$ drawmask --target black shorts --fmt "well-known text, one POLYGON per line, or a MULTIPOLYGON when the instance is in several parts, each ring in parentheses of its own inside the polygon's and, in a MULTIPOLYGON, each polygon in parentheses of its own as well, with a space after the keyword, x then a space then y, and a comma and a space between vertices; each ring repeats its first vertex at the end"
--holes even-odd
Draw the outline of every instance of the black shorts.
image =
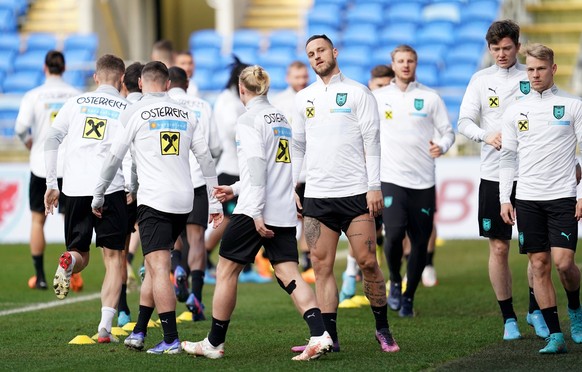
POLYGON ((206 229, 208 225, 209 213, 209 204, 206 184, 194 189, 194 194, 193 209, 189 214, 187 220, 187 224, 195 224, 201 226, 206 229))
POLYGON ((382 182, 381 186, 384 199, 384 206, 382 215, 387 235, 396 234, 403 234, 406 230, 410 236, 414 236, 421 246, 426 246, 431 235, 434 224, 434 217, 436 202, 435 186, 425 189, 414 189, 402 187, 391 183, 382 182))
MULTIPOLYGON (((137 218, 137 202, 135 199, 131 204, 127 204, 128 218, 128 226, 127 231, 128 235, 136 231, 135 226, 135 225, 137 218)), ((127 198, 127 193, 126 196, 127 198)))
MULTIPOLYGON (((230 174, 221 173, 217 178, 219 185, 231 185, 240 180, 239 176, 229 175, 230 174)), ((231 216, 235 208, 237 203, 238 197, 236 197, 224 203, 222 203, 224 216, 231 216)))
POLYGON ((67 197, 67 202, 65 214, 65 237, 67 250, 76 250, 82 252, 88 252, 91 244, 93 230, 96 230, 96 247, 105 247, 114 250, 122 250, 125 248, 127 221, 127 208, 125 191, 119 191, 105 196, 102 218, 98 218, 93 215, 91 206, 92 196, 71 197, 67 197))
POLYGON ((172 250, 175 242, 185 227, 188 214, 175 214, 162 212, 150 207, 146 205, 140 205, 137 209, 137 219, 141 242, 142 250, 144 256, 154 251, 163 250, 172 250))
MULTIPOLYGON (((507 240, 511 240, 512 234, 512 226, 505 223, 501 217, 500 213, 499 190, 499 182, 481 179, 479 189, 479 201, 478 212, 479 230, 480 236, 494 239, 507 240)), ((513 206, 515 206, 515 198, 516 182, 514 182, 510 200, 513 206)))
POLYGON ((301 205, 303 205, 304 199, 305 188, 306 184, 304 183, 297 183, 295 190, 299 198, 301 205))
POLYGON ((267 225, 267 227, 274 232, 274 238, 262 238, 256 230, 254 221, 251 217, 240 214, 234 214, 224 233, 221 243, 219 251, 220 256, 243 265, 254 262, 255 257, 262 245, 265 249, 264 255, 268 258, 272 264, 283 262, 298 262, 298 256, 296 236, 296 227, 279 227, 267 225))
POLYGON ((369 214, 367 204, 366 193, 363 194, 338 198, 311 198, 305 197, 303 205, 303 217, 311 217, 316 219, 332 230, 341 233, 342 230, 346 233, 353 219, 364 214, 369 214))
MULTIPOLYGON (((46 178, 37 177, 32 172, 30 176, 29 192, 29 196, 30 210, 33 212, 45 213, 44 197, 47 189, 46 186, 46 178)), ((66 197, 62 191, 62 178, 57 178, 58 186, 60 191, 59 200, 59 213, 64 214, 65 209, 66 205, 66 197)))
POLYGON ((576 199, 572 197, 546 201, 534 201, 516 200, 516 207, 517 223, 519 234, 519 247, 522 254, 529 253, 546 252, 550 251, 551 247, 568 248, 575 251, 577 246, 578 232, 578 223, 575 217, 576 199))

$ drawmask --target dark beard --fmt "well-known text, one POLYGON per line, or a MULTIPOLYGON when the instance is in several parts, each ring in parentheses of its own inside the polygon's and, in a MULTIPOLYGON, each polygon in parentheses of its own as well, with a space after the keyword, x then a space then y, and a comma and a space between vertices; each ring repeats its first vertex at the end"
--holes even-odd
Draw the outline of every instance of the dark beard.
POLYGON ((320 72, 315 71, 321 78, 326 77, 334 70, 337 65, 337 63, 334 59, 325 69, 320 71, 320 72))

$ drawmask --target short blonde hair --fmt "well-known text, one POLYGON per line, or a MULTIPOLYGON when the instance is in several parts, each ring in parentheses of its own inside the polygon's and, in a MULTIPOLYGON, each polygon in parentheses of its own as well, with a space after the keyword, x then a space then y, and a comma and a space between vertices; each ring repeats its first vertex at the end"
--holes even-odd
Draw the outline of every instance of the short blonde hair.
POLYGON ((529 44, 524 47, 522 52, 525 57, 529 56, 540 60, 549 61, 553 66, 554 62, 554 51, 550 48, 539 43, 532 43, 534 44, 529 44))
POLYGON ((267 95, 270 85, 270 78, 267 72, 260 66, 255 65, 247 67, 240 73, 239 78, 239 82, 249 91, 258 95, 267 95))
POLYGON ((412 47, 408 45, 405 44, 399 45, 391 52, 391 58, 393 62, 395 57, 396 53, 401 52, 409 52, 413 54, 416 61, 418 60, 418 56, 416 50, 412 47))

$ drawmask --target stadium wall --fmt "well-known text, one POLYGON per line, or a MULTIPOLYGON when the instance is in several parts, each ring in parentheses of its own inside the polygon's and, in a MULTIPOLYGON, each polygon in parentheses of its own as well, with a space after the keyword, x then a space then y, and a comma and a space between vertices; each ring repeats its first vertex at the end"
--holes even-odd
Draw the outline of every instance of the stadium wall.
MULTIPOLYGON (((477 214, 477 206, 480 162, 478 157, 445 157, 437 159, 436 169, 437 179, 437 209, 436 220, 439 237, 446 239, 457 239, 474 238, 478 237, 477 214)), ((28 199, 28 188, 30 173, 28 163, 13 163, 11 164, 0 164, 0 243, 28 243, 31 222, 28 199)), ((45 229, 47 242, 62 242, 64 227, 62 217, 55 215, 48 217, 45 229)))

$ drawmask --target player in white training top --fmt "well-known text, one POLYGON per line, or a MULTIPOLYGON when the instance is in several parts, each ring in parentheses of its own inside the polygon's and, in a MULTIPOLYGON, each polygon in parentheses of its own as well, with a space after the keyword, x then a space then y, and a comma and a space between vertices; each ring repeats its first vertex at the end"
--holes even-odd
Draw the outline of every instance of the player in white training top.
MULTIPOLYGON (((59 110, 68 98, 78 95, 80 91, 66 83, 62 78, 65 68, 65 60, 62 52, 51 50, 46 55, 43 69, 46 77, 45 83, 38 87, 26 93, 22 98, 15 128, 15 132, 30 152, 30 173, 29 198, 32 220, 30 238, 30 250, 36 273, 29 281, 29 287, 39 289, 47 289, 44 267, 44 254, 45 246, 44 227, 46 219, 43 200, 46 189, 46 175, 44 153, 44 145, 49 129, 59 110)), ((59 186, 62 189, 62 175, 64 146, 61 147, 57 174, 59 186)), ((59 202, 59 212, 64 214, 65 206, 64 194, 61 195, 59 202)))
MULTIPOLYGON (((166 353, 172 354, 181 352, 175 316, 176 299, 170 278, 170 252, 176 239, 183 230, 189 213, 192 209, 194 194, 190 175, 189 152, 193 152, 199 162, 208 187, 208 195, 212 194, 212 187, 217 185, 214 163, 200 127, 191 111, 178 104, 166 94, 169 83, 168 68, 158 60, 144 65, 140 81, 144 98, 132 105, 122 119, 126 123, 126 129, 116 141, 108 154, 100 174, 99 182, 95 188, 92 205, 94 214, 100 218, 105 218, 109 212, 103 208, 103 193, 111 181, 129 147, 133 145, 137 176, 132 178, 130 190, 135 190, 139 179, 137 218, 145 261, 146 271, 140 292, 140 309, 137 322, 132 333, 125 341, 126 346, 142 350, 148 323, 155 307, 161 321, 164 339, 147 353, 161 354, 166 353)), ((216 227, 222 220, 222 208, 213 196, 210 208, 210 219, 216 227)))
POLYGON ((317 76, 317 81, 296 95, 296 109, 292 123, 294 132, 293 149, 293 161, 294 181, 296 181, 304 160, 306 168, 306 186, 303 212, 306 238, 316 276, 316 292, 327 330, 334 341, 334 350, 339 349, 336 325, 338 301, 338 290, 333 271, 338 240, 342 231, 346 233, 362 272, 365 295, 369 299, 376 322, 376 338, 384 352, 395 352, 400 349, 393 338, 388 326, 385 282, 377 261, 374 217, 380 214, 382 209, 382 194, 380 188, 380 155, 379 122, 376 102, 368 88, 348 78, 341 73, 337 63, 338 52, 327 35, 312 35, 306 43, 306 53, 311 65, 317 76))
POLYGON ((229 323, 235 307, 238 277, 247 263, 253 262, 261 246, 265 246, 265 253, 271 262, 279 284, 290 296, 309 327, 311 335, 308 348, 293 360, 307 360, 316 359, 331 350, 333 341, 326 331, 314 292, 299 274, 297 244, 295 236, 296 215, 290 150, 292 137, 291 128, 284 115, 270 104, 267 98, 269 87, 269 75, 259 66, 251 66, 244 69, 240 75, 239 89, 241 100, 248 111, 239 117, 236 130, 237 150, 241 180, 232 186, 219 186, 216 193, 226 196, 240 195, 230 223, 225 232, 220 248, 220 256, 217 268, 217 280, 213 302, 213 315, 210 333, 202 342, 182 342, 184 350, 191 354, 220 359, 224 353, 224 344, 229 323))
POLYGON ((390 272, 390 291, 387 305, 393 310, 399 310, 400 317, 412 317, 414 296, 426 263, 427 247, 433 228, 436 204, 435 181, 435 159, 448 151, 455 139, 453 131, 444 103, 435 91, 416 81, 416 69, 418 58, 416 51, 408 45, 400 45, 391 52, 392 66, 396 78, 387 86, 374 91, 380 117, 381 159, 381 170, 382 192, 384 199, 383 215, 385 231, 385 252, 390 272), (407 288, 403 294, 401 286, 402 242, 407 233, 410 240, 411 250, 406 271, 408 279, 407 288), (436 130, 440 138, 434 139, 436 130))
MULTIPOLYGON (((474 141, 481 143, 481 179, 479 189, 479 202, 478 219, 480 235, 489 238, 489 258, 488 267, 490 280, 502 314, 504 326, 504 340, 512 340, 521 338, 517 323, 517 319, 512 302, 512 282, 508 259, 512 230, 511 226, 504 224, 500 214, 498 199, 499 195, 499 163, 501 144, 501 118, 507 108, 531 92, 524 65, 518 63, 517 56, 520 47, 519 38, 519 26, 511 20, 494 21, 489 28, 485 37, 489 51, 496 64, 474 74, 466 90, 460 109, 458 125, 459 132, 474 141)), ((543 338, 547 337, 548 331, 533 295, 533 279, 528 267, 529 297, 529 310, 526 322, 534 326, 536 334, 543 338)))
POLYGON ((67 197, 67 209, 65 217, 65 238, 67 251, 61 255, 53 283, 55 293, 59 299, 65 298, 69 292, 71 273, 82 271, 89 263, 92 234, 95 229, 97 247, 102 247, 103 258, 106 270, 101 291, 101 321, 98 327, 98 342, 105 343, 117 341, 111 334, 112 320, 115 314, 122 284, 122 272, 126 269, 123 254, 125 245, 127 222, 127 208, 123 174, 120 168, 114 175, 114 180, 106 191, 105 206, 109 212, 106 219, 96 220, 91 212, 91 193, 97 183, 100 169, 112 143, 123 132, 123 124, 119 118, 129 104, 119 93, 125 68, 123 61, 118 57, 108 54, 98 58, 94 79, 98 87, 95 91, 71 98, 63 105, 52 125, 45 144, 45 157, 47 173, 47 191, 44 199, 46 214, 51 213, 58 202, 59 191, 57 187, 56 172, 59 147, 66 135, 67 140, 64 158, 63 192, 67 197))
MULTIPOLYGON (((204 320, 202 300, 202 290, 204 282, 204 276, 206 265, 206 252, 204 244, 204 233, 208 225, 209 203, 206 190, 206 184, 203 174, 195 157, 190 156, 191 177, 194 189, 194 199, 193 208, 188 217, 186 228, 186 240, 185 244, 187 259, 187 266, 185 271, 180 264, 183 257, 177 257, 176 252, 183 249, 183 244, 176 244, 172 253, 172 266, 174 274, 175 287, 178 300, 186 301, 186 305, 191 312, 195 321, 204 320), (188 296, 188 275, 191 275, 191 292, 188 296)), ((220 156, 221 148, 216 126, 212 119, 212 109, 209 103, 200 98, 187 94, 187 89, 189 82, 186 72, 178 67, 169 68, 170 87, 168 95, 184 107, 189 108, 196 117, 201 128, 214 160, 220 156)), ((182 239, 176 241, 181 243, 182 239)))
POLYGON ((552 262, 556 268, 567 297, 572 339, 576 343, 582 343, 582 309, 580 305, 580 271, 575 261, 578 231, 578 222, 582 216, 582 194, 576 190, 576 145, 582 143, 582 102, 579 98, 563 92, 554 85, 554 76, 557 70, 554 60, 554 52, 549 48, 540 44, 532 44, 525 47, 526 69, 532 91, 528 96, 510 106, 504 114, 500 168, 500 192, 501 216, 508 225, 513 225, 517 216, 520 253, 528 255, 533 275, 534 293, 550 333, 545 346, 538 352, 554 354, 567 352, 566 346, 559 322, 555 290, 552 283, 552 262), (515 173, 519 174, 514 205, 510 200, 515 173))

